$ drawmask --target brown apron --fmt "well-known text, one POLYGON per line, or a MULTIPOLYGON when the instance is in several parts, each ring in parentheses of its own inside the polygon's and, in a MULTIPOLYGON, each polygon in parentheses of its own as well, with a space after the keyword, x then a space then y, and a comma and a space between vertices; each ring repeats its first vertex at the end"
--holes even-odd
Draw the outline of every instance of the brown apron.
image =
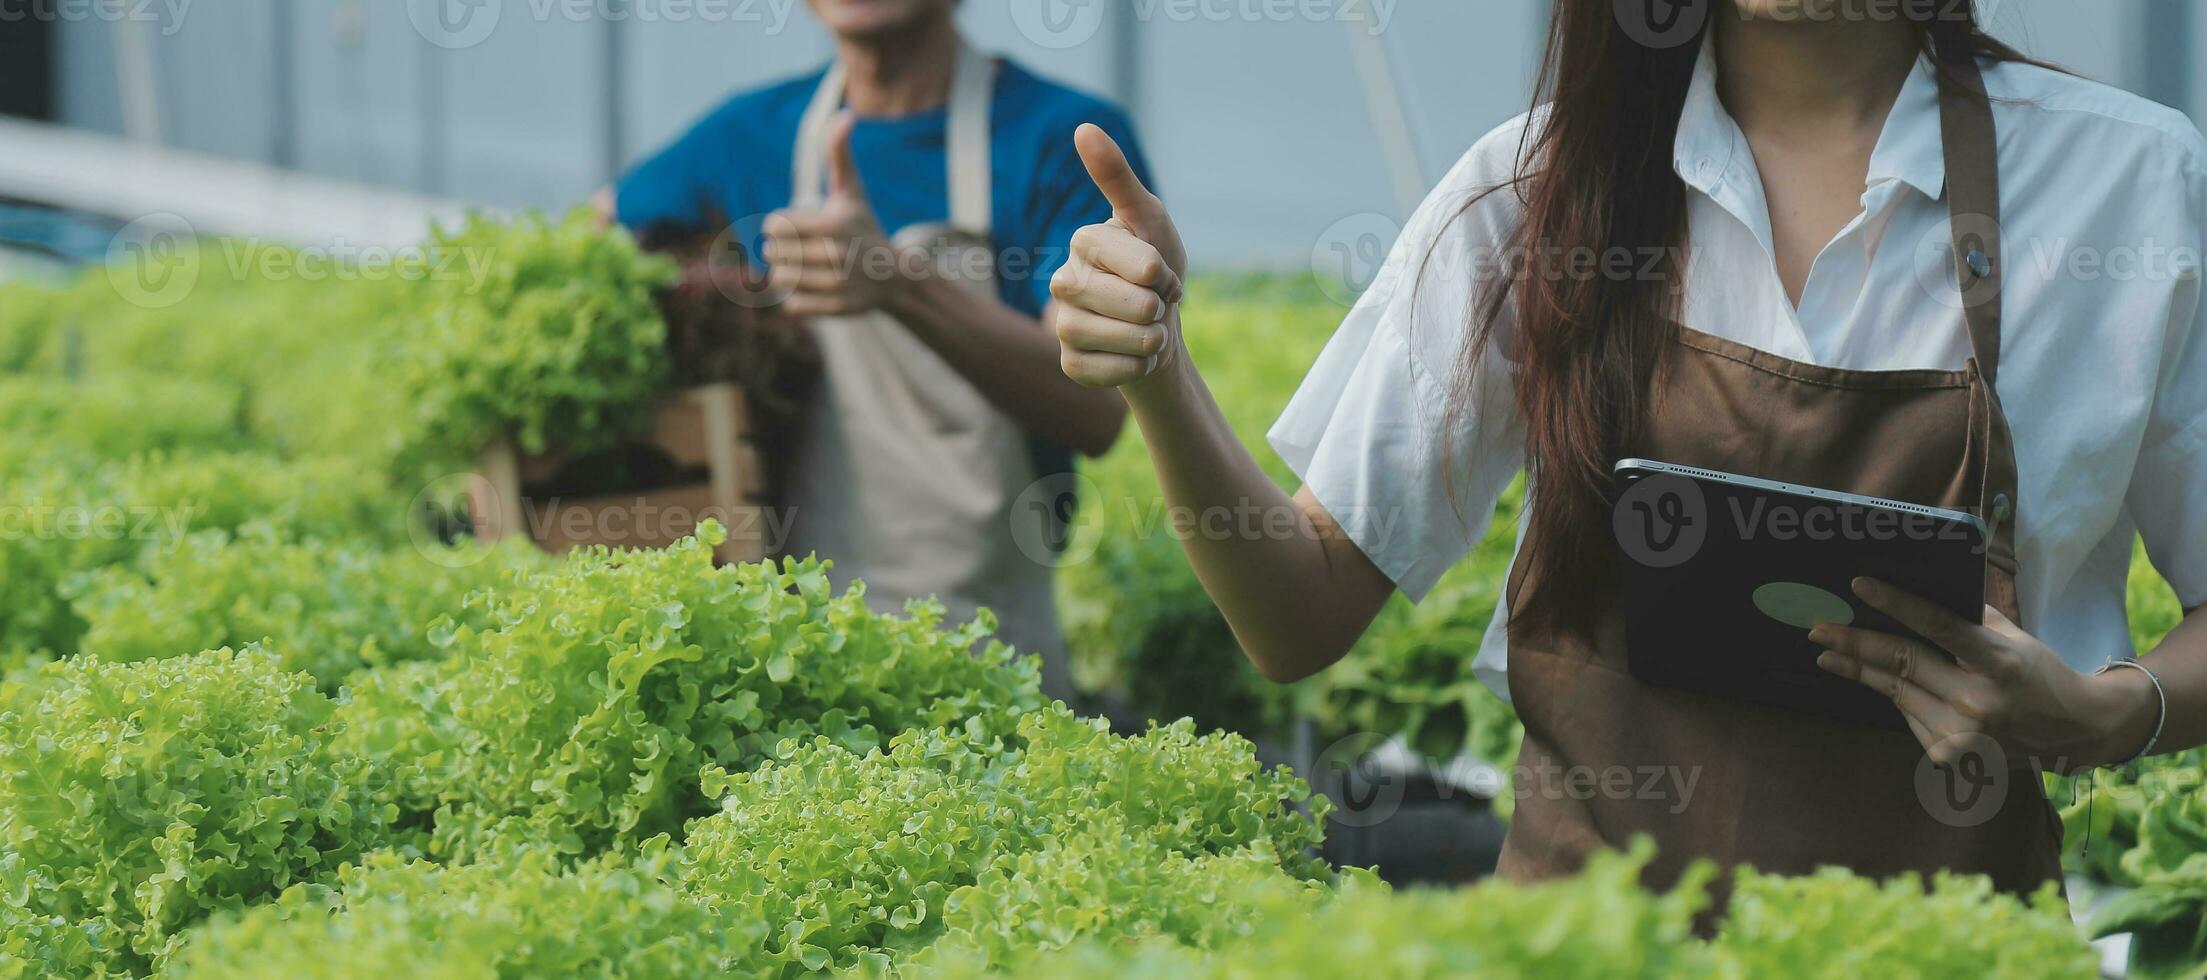
MULTIPOLYGON (((1593 851, 1651 837, 1660 851, 1646 878, 1650 887, 1667 888, 1695 858, 1790 875, 1834 865, 1872 876, 1942 869, 1989 875, 2002 890, 2024 892, 2059 877, 2059 825, 2034 769, 1997 760, 1990 771, 2000 797, 1963 803, 1910 734, 1846 724, 1698 693, 1647 686, 1628 674, 1621 603, 1613 595, 1594 599, 1583 622, 1554 630, 1510 629, 1507 677, 1526 732, 1517 773, 1519 799, 1498 870, 1505 878, 1532 879, 1570 873, 1593 851)), ((1986 568, 1986 600, 2018 623, 2013 518, 2017 474, 2009 430, 1994 387, 2001 344, 1997 166, 1991 110, 1974 60, 1945 63, 1958 84, 1942 84, 1941 111, 1958 281, 1974 356, 1963 370, 1856 371, 1800 363, 1680 326, 1652 390, 1644 431, 1627 455, 1978 513, 1995 527, 1986 568)), ((1512 609, 1526 591, 1523 559, 1511 575, 1512 609)))

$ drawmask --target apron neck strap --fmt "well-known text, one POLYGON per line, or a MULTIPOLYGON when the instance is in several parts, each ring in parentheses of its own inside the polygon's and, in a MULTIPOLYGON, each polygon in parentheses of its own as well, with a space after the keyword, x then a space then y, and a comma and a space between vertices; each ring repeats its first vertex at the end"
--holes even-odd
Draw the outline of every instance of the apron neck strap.
POLYGON ((1995 126, 1988 93, 1974 52, 1943 50, 1938 53, 1941 127, 1953 255, 1974 357, 1988 386, 1996 379, 2000 361, 2003 264, 2000 218, 2000 192, 1995 126))
POLYGON ((2003 260, 1996 130, 1988 92, 1974 49, 1957 41, 1940 45, 1938 52, 1942 140, 1946 166, 1951 245, 1966 320, 1987 410, 1984 424, 1990 426, 1979 513, 1989 524, 1988 584, 2012 589, 2012 580, 1989 574, 1993 565, 2011 572, 2015 569, 2014 518, 2019 488, 2012 438, 1996 387, 2001 352, 2003 260))
MULTIPOLYGON (((993 97, 998 68, 995 58, 975 52, 961 40, 956 56, 946 126, 949 215, 953 227, 986 235, 993 225, 991 138, 993 97)), ((831 65, 800 123, 793 167, 793 203, 799 207, 815 207, 826 199, 826 143, 836 115, 843 107, 848 75, 841 61, 831 65)))

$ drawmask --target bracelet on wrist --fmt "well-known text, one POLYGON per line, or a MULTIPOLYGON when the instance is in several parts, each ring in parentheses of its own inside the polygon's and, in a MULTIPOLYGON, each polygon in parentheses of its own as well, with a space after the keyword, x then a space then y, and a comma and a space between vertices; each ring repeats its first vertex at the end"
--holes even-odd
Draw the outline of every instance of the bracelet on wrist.
POLYGON ((2137 753, 2115 765, 2119 767, 2129 766, 2152 754, 2164 730, 2168 713, 2166 692, 2158 675, 2150 668, 2133 658, 2113 659, 2093 673, 2096 677, 2118 668, 2130 668, 2138 670, 2148 678, 2156 695, 2157 705, 2156 719, 2151 733, 2137 753))

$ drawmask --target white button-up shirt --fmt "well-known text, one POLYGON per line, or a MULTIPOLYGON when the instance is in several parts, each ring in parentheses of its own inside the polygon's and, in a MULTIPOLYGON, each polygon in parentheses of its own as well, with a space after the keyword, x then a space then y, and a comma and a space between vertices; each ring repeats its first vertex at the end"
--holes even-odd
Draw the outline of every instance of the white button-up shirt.
MULTIPOLYGON (((2203 225, 2207 225, 2207 142, 2184 115, 2114 88, 2027 64, 1987 66, 1997 128, 2006 257, 2004 343, 1998 386, 2016 443, 2021 493, 2017 527, 2023 624, 2081 670, 2132 652, 2126 616, 2126 576, 2136 536, 2188 609, 2207 603, 2207 332, 2200 326, 2203 225)), ((1368 556, 1412 599, 1420 598, 1478 542, 1499 495, 1523 468, 1523 436, 1505 364, 1462 370, 1465 340, 1521 205, 1509 189, 1464 204, 1518 172, 1521 138, 1538 113, 1508 122, 1475 144, 1414 217, 1373 284, 1336 333, 1270 435, 1272 444, 1368 556), (1470 411, 1448 415, 1449 392, 1467 376, 1477 385, 1470 411)), ((1871 158, 1860 213, 1817 256, 1796 309, 1777 275, 1767 205, 1751 148, 1717 97, 1715 59, 1705 49, 1685 104, 1675 145, 1675 169, 1688 188, 1688 266, 1682 319, 1694 328, 1799 361, 1852 369, 1961 368, 1971 355, 1946 232, 1945 175, 1936 80, 1926 59, 1905 83, 1871 158)), ((1473 669, 1505 698, 1505 617, 1498 613, 1473 669)))

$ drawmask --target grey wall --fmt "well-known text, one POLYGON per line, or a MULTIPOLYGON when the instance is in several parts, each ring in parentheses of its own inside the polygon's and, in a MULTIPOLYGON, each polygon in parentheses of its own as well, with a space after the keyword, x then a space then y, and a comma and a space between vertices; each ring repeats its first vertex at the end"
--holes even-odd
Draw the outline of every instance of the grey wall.
MULTIPOLYGON (((698 0, 687 19, 668 17, 668 0, 589 0, 581 17, 563 13, 569 0, 474 0, 500 5, 495 29, 468 47, 433 45, 408 14, 444 0, 195 0, 180 20, 125 24, 73 23, 60 25, 61 112, 68 123, 116 133, 125 129, 116 62, 119 31, 140 30, 152 54, 164 143, 500 207, 561 206, 584 198, 613 172, 671 138, 730 92, 816 66, 827 57, 828 42, 795 0, 698 0)), ((1340 244, 1360 252, 1403 215, 1406 178, 1430 184, 1484 130, 1523 108, 1547 4, 1529 0, 1320 0, 1342 20, 1206 15, 1302 7, 1231 0, 967 0, 964 21, 975 41, 1050 75, 1127 103, 1187 231, 1212 266, 1302 266, 1340 244), (1376 109, 1355 52, 1375 52, 1398 89, 1399 129, 1376 109), (1393 17, 1375 40, 1358 41, 1383 6, 1393 17), (1052 11, 1077 15, 1063 34, 1038 16, 1052 11), (1407 137, 1408 158, 1390 167, 1389 139, 1407 137)), ((2186 108, 2207 106, 2207 78, 2193 68, 2206 19, 2185 0, 1980 0, 1998 32, 2037 55, 2186 108)))

